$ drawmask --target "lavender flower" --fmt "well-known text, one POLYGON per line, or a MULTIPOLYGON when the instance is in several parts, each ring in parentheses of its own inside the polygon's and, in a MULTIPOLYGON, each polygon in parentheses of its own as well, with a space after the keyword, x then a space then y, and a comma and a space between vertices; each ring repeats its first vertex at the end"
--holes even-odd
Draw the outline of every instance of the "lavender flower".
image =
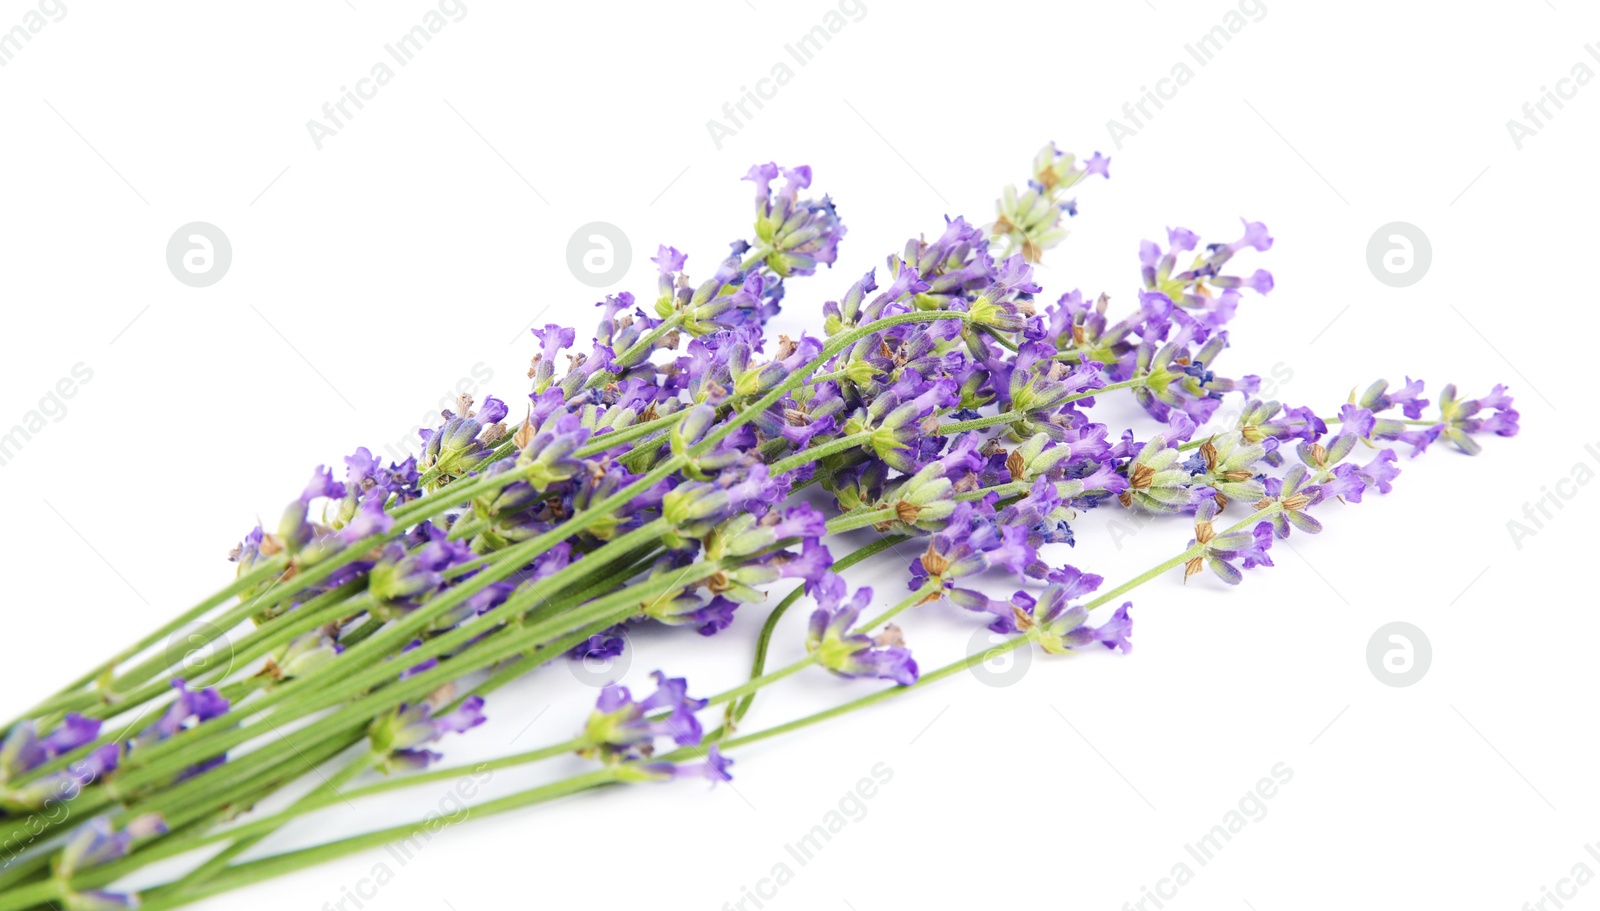
POLYGON ((1513 402, 1504 385, 1496 385, 1487 396, 1478 399, 1458 400, 1455 384, 1447 384, 1441 391, 1439 405, 1441 419, 1440 426, 1441 433, 1467 455, 1477 455, 1482 447, 1471 437, 1480 433, 1491 433, 1503 437, 1515 436, 1519 429, 1519 413, 1513 406, 1513 402))
POLYGON ((483 713, 484 699, 472 695, 453 711, 436 716, 437 707, 428 702, 401 706, 374 721, 367 733, 372 752, 380 758, 384 771, 421 770, 443 758, 441 754, 422 748, 443 738, 448 733, 462 733, 483 723, 486 719, 483 713))
POLYGON ((380 603, 379 613, 386 617, 395 616, 415 608, 426 597, 444 586, 448 570, 472 560, 474 556, 467 544, 449 540, 447 531, 425 522, 404 540, 387 545, 368 574, 368 592, 380 603))
POLYGON ((997 205, 997 217, 992 233, 1007 242, 1007 255, 1018 249, 1031 263, 1040 260, 1044 251, 1053 248, 1066 238, 1068 231, 1061 226, 1062 216, 1076 214, 1074 201, 1062 199, 1062 194, 1089 176, 1109 177, 1109 159, 1097 152, 1080 166, 1073 155, 1059 151, 1051 142, 1035 156, 1033 174, 1026 189, 1019 192, 1015 186, 1007 186, 997 205))
POLYGON ((1190 543, 1191 548, 1198 546, 1202 552, 1186 561, 1184 574, 1185 582, 1207 565, 1221 580, 1233 586, 1242 582, 1242 574, 1233 561, 1242 560, 1246 568, 1273 565, 1268 553, 1272 539, 1272 525, 1268 522, 1260 522, 1250 531, 1241 531, 1219 534, 1214 529, 1213 520, 1217 512, 1215 504, 1207 502, 1196 512, 1195 537, 1190 543))
POLYGON ((445 421, 440 427, 419 431, 424 444, 419 465, 423 471, 437 474, 443 480, 435 482, 433 487, 473 472, 487 462, 492 447, 508 434, 503 421, 509 411, 504 402, 491 396, 487 398, 482 408, 474 411, 472 397, 463 395, 457 402, 458 413, 447 409, 441 413, 445 421))
POLYGON ((81 788, 116 768, 121 750, 114 744, 103 745, 61 771, 24 783, 20 780, 35 769, 91 744, 98 738, 102 722, 69 712, 54 731, 41 738, 33 721, 25 721, 14 726, 0 744, 0 810, 12 813, 37 811, 52 799, 63 801, 76 796, 81 788))
POLYGON ((830 265, 836 260, 838 244, 846 231, 837 216, 833 203, 825 195, 820 201, 798 198, 799 191, 809 188, 812 177, 811 169, 806 166, 789 169, 768 163, 753 166, 745 178, 756 184, 756 236, 765 254, 765 263, 780 277, 813 274, 819 264, 830 265), (781 175, 784 182, 782 189, 773 192, 769 185, 781 175))
POLYGON ((841 576, 829 573, 815 591, 819 606, 811 616, 806 643, 807 650, 821 666, 840 676, 890 679, 903 686, 909 686, 918 680, 918 668, 897 627, 891 624, 875 637, 849 632, 857 623, 861 610, 871 601, 872 589, 860 587, 847 602, 845 583, 841 576))
POLYGON ((649 755, 657 738, 669 738, 679 746, 699 744, 704 734, 695 713, 705 707, 706 700, 689 698, 685 678, 667 678, 660 670, 650 674, 658 689, 650 697, 636 701, 627 687, 614 684, 603 688, 581 735, 585 745, 580 753, 612 763, 649 755))
POLYGON ((1253 503, 1264 495, 1265 489, 1258 477, 1257 464, 1265 460, 1267 449, 1264 445, 1246 443, 1243 433, 1235 431, 1212 437, 1200 446, 1197 455, 1185 464, 1195 479, 1209 490, 1217 508, 1225 508, 1229 500, 1236 499, 1253 503))
POLYGON ((1270 250, 1273 240, 1264 224, 1244 220, 1245 234, 1233 243, 1207 245, 1205 255, 1194 256, 1191 267, 1174 273, 1179 255, 1195 249, 1199 242, 1198 236, 1183 228, 1168 229, 1169 250, 1165 253, 1153 242, 1145 241, 1140 249, 1144 283, 1147 290, 1164 295, 1176 305, 1208 312, 1210 325, 1216 326, 1230 319, 1237 304, 1240 288, 1247 288, 1264 295, 1272 290, 1274 283, 1270 273, 1260 268, 1247 278, 1223 275, 1221 271, 1235 254, 1248 247, 1261 251, 1270 250))
POLYGON ((299 636, 292 640, 268 659, 264 673, 278 680, 290 679, 315 674, 330 665, 344 649, 327 630, 319 629, 299 636))
POLYGON ((1028 542, 1028 529, 1015 524, 1001 525, 983 514, 984 507, 964 502, 957 506, 946 528, 933 536, 924 554, 911 562, 909 588, 914 591, 927 588, 930 600, 944 599, 970 610, 998 613, 1008 609, 1003 602, 996 602, 981 591, 957 585, 964 578, 976 576, 994 567, 1002 567, 1018 575, 1023 575, 1036 560, 1036 552, 1028 542))
MULTIPOLYGON (((115 830, 109 817, 96 817, 74 830, 55 860, 54 871, 57 880, 66 883, 77 873, 110 863, 127 856, 138 842, 167 834, 168 828, 160 816, 148 814, 131 819, 120 831, 115 830)), ((84 892, 69 891, 62 899, 68 911, 115 911, 140 907, 137 895, 95 890, 84 892)))
POLYGON ((1048 586, 1034 604, 1016 608, 1014 614, 1015 628, 1034 637, 1047 653, 1064 654, 1098 645, 1127 654, 1131 650, 1132 621, 1129 613, 1132 603, 1125 603, 1114 612, 1111 618, 1098 627, 1087 627, 1088 609, 1071 602, 1095 590, 1101 582, 1101 577, 1068 567, 1060 576, 1061 580, 1048 586))
POLYGON ((1190 472, 1179 462, 1180 454, 1177 449, 1167 446, 1163 437, 1157 436, 1144 445, 1128 466, 1127 487, 1118 497, 1122 505, 1130 508, 1136 505, 1144 510, 1154 512, 1168 512, 1179 511, 1192 503, 1193 495, 1189 488, 1190 472))
POLYGON ((723 756, 715 743, 708 747, 702 761, 680 764, 664 763, 631 763, 618 767, 619 780, 632 783, 698 778, 710 781, 714 787, 715 783, 731 781, 733 776, 727 770, 734 764, 733 760, 723 756))
POLYGON ((318 466, 311 479, 298 498, 286 508, 279 525, 278 532, 271 544, 272 551, 286 550, 291 554, 298 552, 327 529, 318 528, 308 518, 311 503, 320 498, 340 500, 346 496, 346 489, 343 484, 333 481, 331 472, 326 466, 318 466))
POLYGON ((1291 524, 1309 534, 1319 533, 1322 529, 1321 523, 1305 511, 1320 500, 1323 494, 1318 487, 1308 483, 1311 474, 1304 465, 1297 464, 1291 468, 1282 479, 1270 478, 1265 481, 1265 496, 1254 505, 1257 510, 1262 510, 1276 503, 1281 509, 1270 517, 1277 538, 1288 538, 1291 524))

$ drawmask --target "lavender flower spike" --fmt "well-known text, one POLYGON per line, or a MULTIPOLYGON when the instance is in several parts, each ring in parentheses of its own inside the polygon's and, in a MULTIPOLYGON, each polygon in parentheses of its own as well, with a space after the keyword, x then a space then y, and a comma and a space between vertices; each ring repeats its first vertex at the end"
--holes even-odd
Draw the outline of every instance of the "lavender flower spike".
POLYGON ((1123 603, 1108 621, 1097 627, 1087 627, 1088 611, 1084 606, 1069 603, 1075 598, 1092 591, 1100 582, 1100 576, 1078 573, 1074 568, 1065 581, 1049 585, 1031 608, 1017 608, 1016 624, 1018 628, 1033 635, 1047 653, 1062 654, 1089 648, 1096 644, 1125 654, 1131 651, 1132 620, 1129 614, 1131 603, 1123 603))
POLYGON ((415 705, 404 705, 375 721, 369 731, 369 740, 373 752, 383 757, 383 768, 387 771, 411 769, 420 770, 443 758, 439 753, 419 748, 437 741, 449 733, 463 733, 487 720, 482 711, 485 700, 477 696, 467 698, 455 711, 442 715, 435 715, 436 707, 426 702, 415 705))
POLYGON ((849 602, 844 602, 845 582, 839 575, 828 573, 818 592, 819 608, 812 614, 807 639, 807 649, 823 667, 843 677, 866 677, 890 679, 903 686, 909 686, 918 680, 918 667, 909 650, 905 648, 898 628, 890 624, 877 638, 848 632, 856 625, 861 611, 871 599, 871 588, 859 588, 849 602))
MULTIPOLYGON (((148 814, 130 820, 121 831, 115 831, 109 817, 96 817, 73 831, 55 862, 55 877, 62 883, 69 881, 74 874, 113 862, 127 856, 138 842, 165 834, 169 830, 160 816, 148 814)), ((140 907, 137 895, 99 891, 82 892, 70 892, 61 898, 68 911, 115 911, 140 907)))
POLYGON ((658 690, 645 700, 634 700, 627 686, 611 685, 603 688, 583 732, 583 738, 587 745, 579 752, 613 763, 649 754, 657 737, 669 737, 680 746, 698 744, 703 736, 703 728, 694 714, 706 706, 706 700, 689 698, 685 678, 667 678, 660 670, 651 674, 658 690))

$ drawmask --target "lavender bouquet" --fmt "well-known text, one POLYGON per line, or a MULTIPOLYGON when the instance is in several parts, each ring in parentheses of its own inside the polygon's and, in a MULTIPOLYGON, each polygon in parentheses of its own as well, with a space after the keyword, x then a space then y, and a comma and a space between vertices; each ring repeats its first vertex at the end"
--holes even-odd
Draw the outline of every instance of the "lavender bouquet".
POLYGON ((536 330, 527 403, 462 398, 404 463, 384 465, 364 447, 344 459, 343 479, 321 466, 273 529, 254 528, 235 549, 236 579, 8 724, 0 755, 0 910, 172 908, 353 852, 597 788, 689 778, 726 781, 738 749, 919 690, 1011 649, 1129 651, 1131 590, 1170 571, 1240 584, 1244 571, 1270 565, 1274 540, 1319 532, 1328 507, 1388 492, 1400 470, 1395 444, 1415 455, 1442 439, 1472 455, 1485 435, 1514 436, 1519 417, 1502 385, 1474 400, 1445 385, 1430 415, 1422 381, 1360 385, 1349 401, 1309 408, 1258 399, 1259 377, 1217 373, 1242 296, 1272 291, 1270 272, 1236 270, 1235 257, 1273 246, 1266 226, 1248 221, 1238 239, 1206 245, 1184 228, 1140 247, 1142 289, 1113 318, 1111 298, 1070 292, 1040 309, 1032 265, 1065 237, 1076 186, 1109 173, 1106 157, 1079 158, 1045 147, 1025 187, 1006 189, 988 226, 951 218, 934 238, 916 238, 821 308, 820 334, 768 339, 764 329, 792 282, 833 263, 845 230, 829 197, 810 197, 810 169, 755 165, 755 232, 697 282, 678 249, 660 247, 657 298, 647 311, 627 292, 605 299, 592 345, 573 355, 577 332, 554 324, 536 330), (715 649, 738 614, 767 610, 747 682, 719 693, 692 695, 687 679, 656 671, 651 694, 604 686, 586 724, 566 741, 464 767, 448 765, 437 749, 483 722, 486 697, 553 661, 616 656, 634 624, 687 627, 715 649), (439 817, 264 855, 253 847, 300 817, 394 791, 578 754, 586 770, 439 817), (1182 516, 1193 536, 1120 585, 1045 556, 1073 543, 1074 517, 1096 508, 1182 516), (927 610, 953 610, 1006 639, 992 650, 929 667, 896 622, 927 610), (750 726, 754 697, 777 682, 820 672, 864 680, 860 697, 813 714, 750 726), (848 571, 904 545, 911 558, 904 591, 886 598, 847 580, 848 571), (230 638, 236 661, 196 670, 163 643, 176 631, 199 629, 199 643, 230 638), (804 601, 811 618, 797 661, 768 667, 779 618, 804 601), (1122 393, 1143 406, 1148 426, 1117 431, 1091 419, 1097 400, 1122 393), (272 813, 251 809, 310 775, 314 785, 272 813), (1228 394, 1242 399, 1236 421, 1213 421, 1228 394), (138 895, 123 883, 165 871, 138 895))

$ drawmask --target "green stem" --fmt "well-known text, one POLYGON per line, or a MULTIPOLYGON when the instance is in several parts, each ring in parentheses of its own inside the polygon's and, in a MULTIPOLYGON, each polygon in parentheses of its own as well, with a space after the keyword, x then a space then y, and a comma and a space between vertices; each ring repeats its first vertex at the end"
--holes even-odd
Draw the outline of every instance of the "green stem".
MULTIPOLYGON (((174 887, 181 891, 192 890, 211 880, 226 870, 232 861, 271 835, 277 829, 269 829, 259 833, 240 838, 176 882, 174 887)), ((375 759, 372 753, 368 752, 349 763, 308 794, 298 800, 291 809, 303 807, 322 797, 327 797, 335 800, 348 799, 348 795, 340 794, 340 788, 373 766, 375 759)))
MULTIPOLYGON (((1084 607, 1091 611, 1115 600, 1124 594, 1204 553, 1205 547, 1197 543, 1172 558, 1157 565, 1124 583, 1084 603, 1084 607)), ((1218 534, 1227 534, 1242 530, 1281 510, 1278 503, 1273 504, 1254 513, 1218 534)))
MULTIPOLYGON (((948 435, 1012 423, 1027 417, 1027 411, 1011 410, 994 415, 941 425, 934 433, 941 435, 948 435)), ((1054 407, 1078 401, 1111 392, 1145 385, 1145 378, 1136 378, 1072 394, 1060 400, 1054 407)))
POLYGON ((633 345, 613 360, 624 368, 634 366, 635 358, 650 352, 656 342, 678 328, 683 320, 683 313, 675 312, 663 320, 658 326, 646 333, 633 345))
MULTIPOLYGON (((1194 439, 1177 447, 1180 452, 1194 449, 1204 445, 1208 441, 1214 438, 1217 434, 1213 433, 1203 438, 1194 439)), ((1407 425, 1420 426, 1431 426, 1441 423, 1437 420, 1384 418, 1384 420, 1390 420, 1407 425)), ((1344 423, 1343 419, 1336 417, 1318 419, 1327 425, 1336 425, 1344 423)), ((1297 421, 1296 424, 1304 424, 1304 421, 1297 421)), ((1220 434, 1232 431, 1219 431, 1220 434)))
POLYGON ((272 856, 234 867, 201 888, 190 892, 178 892, 167 885, 144 893, 141 907, 146 911, 167 911, 215 894, 226 892, 365 850, 425 834, 430 838, 444 828, 472 819, 493 816, 616 782, 619 774, 617 766, 598 770, 495 800, 462 811, 459 815, 406 824, 339 840, 314 847, 272 856))
POLYGON ((10 888, 0 895, 0 911, 19 911, 47 905, 55 908, 62 897, 59 885, 53 878, 41 882, 10 888))
POLYGON ((227 586, 99 664, 63 688, 56 694, 12 723, 54 713, 52 703, 92 683, 119 666, 225 602, 282 571, 287 565, 287 559, 280 556, 271 559, 240 576, 227 586))
POLYGON ((832 455, 870 442, 874 434, 870 431, 864 431, 859 433, 843 436, 801 451, 789 457, 772 463, 767 471, 773 476, 777 476, 832 455))
POLYGON ((1012 352, 1017 352, 1019 348, 1018 344, 1013 340, 1007 337, 998 330, 992 327, 984 326, 983 331, 993 339, 1012 352))
POLYGON ((998 414, 969 420, 942 424, 933 432, 938 435, 952 435, 1012 423, 1026 416, 1022 412, 1014 411, 1006 411, 998 414))
MULTIPOLYGON (((496 566, 454 588, 389 629, 350 650, 329 666, 330 671, 344 665, 345 674, 318 673, 291 682, 252 706, 249 718, 274 707, 273 718, 289 721, 335 705, 392 679, 396 670, 383 660, 365 662, 351 657, 361 650, 389 656, 430 622, 431 617, 443 613, 437 606, 455 607, 492 582, 511 574, 522 561, 509 561, 504 567, 496 566)), ((407 660, 417 665, 431 658, 441 658, 499 623, 498 615, 509 616, 536 603, 557 584, 568 584, 573 575, 602 571, 608 564, 606 550, 620 557, 641 543, 658 538, 664 525, 658 520, 620 537, 560 572, 523 588, 496 609, 475 618, 407 653, 407 660)), ((213 755, 259 736, 253 729, 204 725, 144 750, 143 762, 122 769, 128 788, 156 784, 191 763, 193 754, 213 755)), ((393 698, 394 691, 423 694, 455 677, 459 677, 486 666, 475 649, 352 705, 379 703, 381 707, 373 716, 407 697, 393 698), (432 683, 432 687, 419 689, 416 682, 432 683)), ((540 539, 535 538, 514 547, 526 547, 540 539)))
MULTIPOLYGON (((918 690, 997 656, 1008 652, 1030 641, 1030 637, 1024 634, 1015 636, 1007 642, 920 676, 917 682, 908 686, 895 686, 879 690, 872 694, 789 722, 739 737, 730 738, 718 746, 723 750, 729 750, 807 727, 918 690)), ((693 752, 681 749, 660 757, 657 761, 680 761, 695 757, 693 752)))

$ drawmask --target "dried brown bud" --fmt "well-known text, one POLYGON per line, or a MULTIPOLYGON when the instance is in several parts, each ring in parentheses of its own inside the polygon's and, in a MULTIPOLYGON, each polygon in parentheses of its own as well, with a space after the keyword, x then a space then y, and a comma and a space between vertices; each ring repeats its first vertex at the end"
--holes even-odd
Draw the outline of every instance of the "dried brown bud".
POLYGON ((902 647, 906 644, 901 628, 894 624, 888 624, 884 630, 874 637, 874 644, 880 647, 902 647))
POLYGON ((1215 471, 1217 463, 1218 454, 1215 446, 1213 437, 1206 440, 1201 446, 1199 450, 1208 471, 1215 471))
POLYGON ((1192 576, 1201 572, 1203 567, 1203 559, 1197 556, 1190 559, 1185 563, 1184 570, 1184 582, 1192 576))
POLYGON ((525 449, 536 435, 536 431, 531 422, 531 405, 529 413, 513 436, 513 444, 519 449, 525 449))
POLYGON ((916 520, 922 509, 922 507, 904 500, 897 502, 894 508, 896 516, 900 521, 909 524, 913 524, 916 520))
POLYGON ((1196 523, 1195 530, 1196 541, 1202 545, 1208 544, 1215 537, 1215 533, 1213 523, 1207 519, 1196 523))
POLYGON ((1156 472, 1147 464, 1139 464, 1134 467, 1130 473, 1129 480, 1130 489, 1140 490, 1149 488, 1156 472))
POLYGON ((949 561, 935 550, 931 542, 921 558, 920 562, 930 576, 940 576, 949 566, 949 561))
POLYGON ((1026 469, 1026 463, 1019 450, 1013 450, 1006 456, 1005 465, 1011 476, 1013 481, 1021 481, 1025 479, 1026 469))

